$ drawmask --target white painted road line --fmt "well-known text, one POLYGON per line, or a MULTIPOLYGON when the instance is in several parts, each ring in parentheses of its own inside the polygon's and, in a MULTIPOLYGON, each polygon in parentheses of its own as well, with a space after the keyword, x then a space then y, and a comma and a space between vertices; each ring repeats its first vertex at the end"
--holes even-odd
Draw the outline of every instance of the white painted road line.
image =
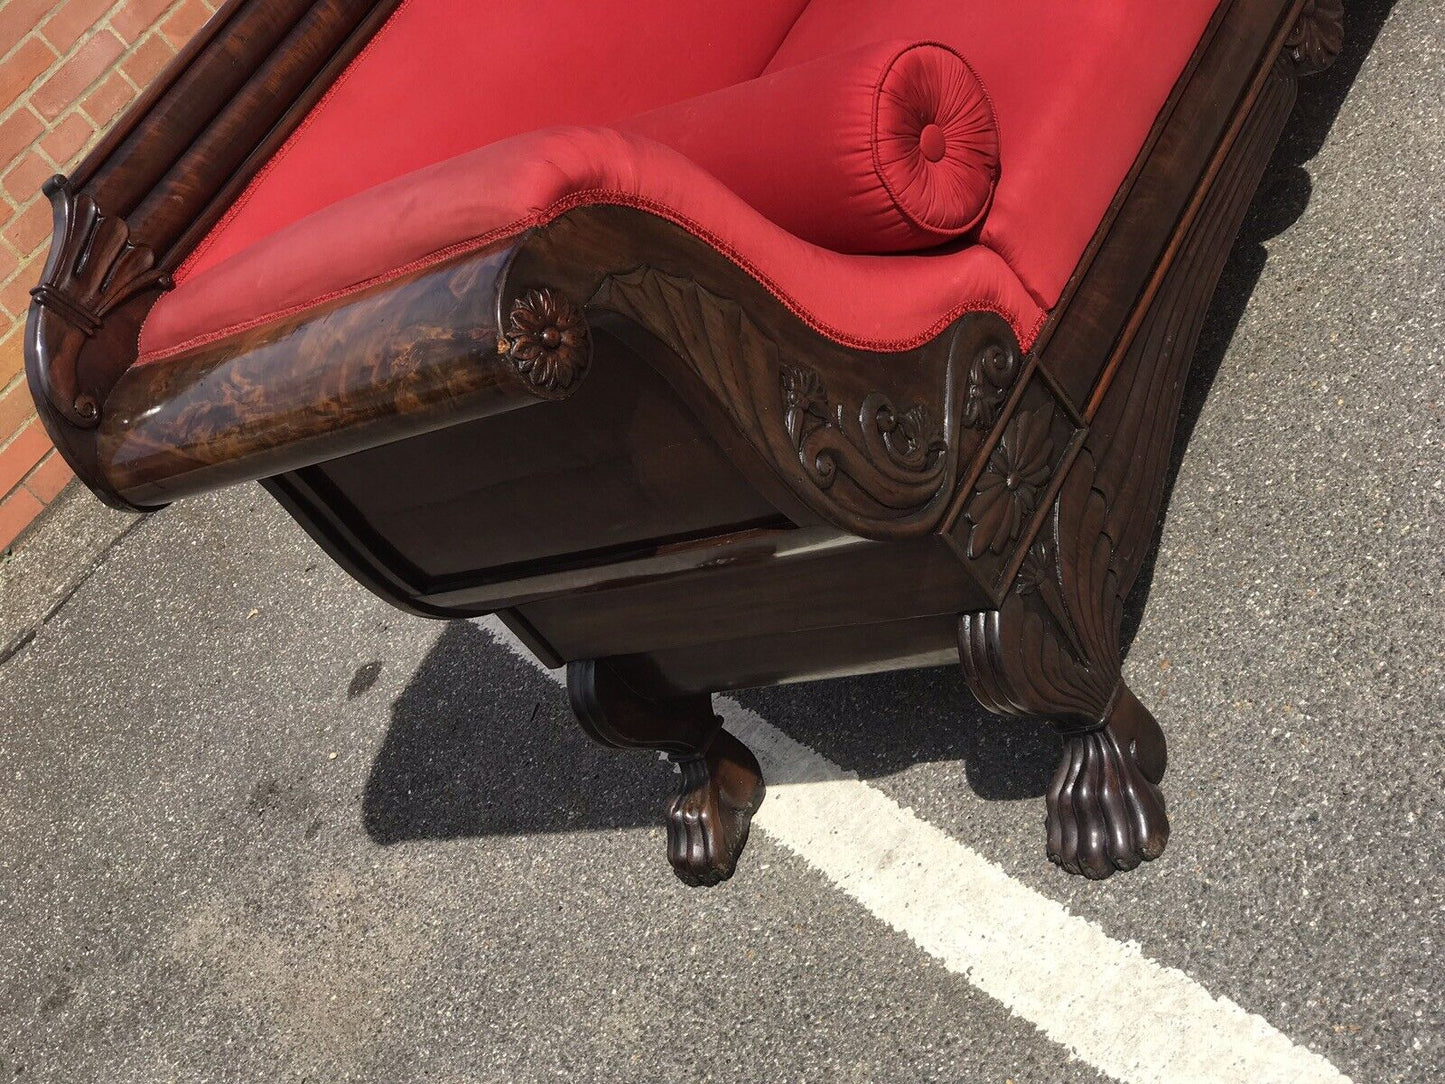
MULTIPOLYGON (((753 749, 763 769, 769 793, 753 822, 878 918, 1095 1069, 1128 1084, 1345 1084, 1350 1081, 1322 1057, 1294 1043, 1259 1016, 1210 993, 1183 972, 1149 960, 1135 943, 1112 940, 1101 928, 1007 875, 1004 870, 727 697, 717 697, 714 704, 730 730, 753 749)), ((494 618, 476 624, 517 654, 540 668, 532 654, 494 618)), ((562 672, 542 671, 561 683, 562 672)))

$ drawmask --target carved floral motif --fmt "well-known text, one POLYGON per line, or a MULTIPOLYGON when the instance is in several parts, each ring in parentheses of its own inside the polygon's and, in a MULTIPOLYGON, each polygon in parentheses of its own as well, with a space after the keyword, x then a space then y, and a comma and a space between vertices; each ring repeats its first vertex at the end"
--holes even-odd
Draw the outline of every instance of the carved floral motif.
POLYGON ((1054 410, 1050 404, 1031 411, 1021 412, 1010 421, 991 455, 966 511, 971 526, 967 554, 975 559, 987 551, 1002 555, 1019 536, 1025 524, 1037 508, 1040 494, 1051 474, 1053 453, 1052 426, 1054 410))
POLYGON ((784 401, 786 406, 785 426, 794 445, 800 446, 807 432, 815 427, 828 424, 829 418, 826 390, 819 375, 811 368, 782 365, 780 371, 784 401))
POLYGON ((499 347, 510 356, 516 368, 538 389, 554 393, 567 391, 582 376, 588 361, 588 328, 582 312, 564 295, 552 289, 531 289, 512 303, 506 335, 499 343, 499 347))
POLYGON ((872 493, 886 495, 891 485, 911 502, 931 495, 944 468, 943 456, 947 449, 943 428, 921 402, 900 413, 887 397, 875 391, 864 398, 856 426, 852 426, 842 405, 833 406, 820 376, 807 366, 780 365, 780 378, 788 433, 810 478, 821 488, 828 489, 841 471, 872 493))

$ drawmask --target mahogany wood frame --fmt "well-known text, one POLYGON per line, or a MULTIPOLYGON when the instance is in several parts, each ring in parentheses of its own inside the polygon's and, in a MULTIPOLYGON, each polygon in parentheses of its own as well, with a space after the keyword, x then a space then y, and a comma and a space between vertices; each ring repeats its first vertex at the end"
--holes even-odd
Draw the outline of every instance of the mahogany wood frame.
POLYGON ((44 423, 67 460, 104 501, 141 509, 233 482, 259 479, 340 564, 382 597, 413 612, 444 618, 495 611, 548 665, 568 664, 572 705, 590 734, 613 745, 664 749, 684 766, 682 791, 669 812, 669 857, 685 881, 712 884, 731 875, 764 788, 755 759, 714 718, 706 696, 719 690, 960 658, 974 694, 995 712, 1048 715, 1064 735, 1065 751, 1048 797, 1047 853, 1066 870, 1099 878, 1157 856, 1166 844, 1163 732, 1120 679, 1122 605, 1154 538, 1182 389, 1210 294, 1294 99, 1297 77, 1327 65, 1340 49, 1341 0, 1224 0, 1038 340, 1025 355, 1002 319, 966 314, 929 343, 885 359, 826 340, 718 252, 673 224, 627 207, 583 206, 538 229, 367 292, 136 368, 136 331, 173 272, 391 11, 397 0, 230 0, 73 175, 49 181, 56 236, 26 324, 26 371, 44 423))

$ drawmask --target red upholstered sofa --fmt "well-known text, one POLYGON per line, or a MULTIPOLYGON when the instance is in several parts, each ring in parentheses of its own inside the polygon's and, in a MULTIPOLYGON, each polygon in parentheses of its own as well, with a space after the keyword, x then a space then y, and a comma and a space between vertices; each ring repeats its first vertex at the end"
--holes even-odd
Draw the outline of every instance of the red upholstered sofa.
POLYGON ((1184 375, 1210 293, 1295 94, 1296 77, 1331 61, 1340 44, 1340 0, 896 0, 737 0, 723 5, 659 0, 231 0, 72 176, 49 181, 57 232, 27 323, 27 372, 44 421, 69 462, 103 500, 134 509, 256 478, 359 580, 400 607, 437 618, 495 612, 549 665, 565 664, 577 717, 600 741, 667 750, 684 768, 669 816, 669 857, 684 880, 710 884, 731 874, 764 788, 754 757, 714 719, 708 695, 721 689, 961 658, 971 687, 988 708, 1053 718, 1065 743, 1048 802, 1048 854, 1068 870, 1099 877, 1161 854, 1167 837, 1160 728, 1120 680, 1120 608, 1152 541, 1184 375))

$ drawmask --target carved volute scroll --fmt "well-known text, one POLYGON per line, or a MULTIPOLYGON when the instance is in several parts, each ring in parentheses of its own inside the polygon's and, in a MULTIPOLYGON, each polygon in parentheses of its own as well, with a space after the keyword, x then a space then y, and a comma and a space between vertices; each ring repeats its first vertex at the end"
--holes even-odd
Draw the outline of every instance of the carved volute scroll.
POLYGON ((966 317, 930 343, 902 355, 851 355, 824 343, 813 356, 787 349, 777 335, 762 328, 739 302, 721 296, 692 280, 644 266, 605 278, 588 306, 620 315, 661 342, 721 406, 740 434, 806 503, 831 522, 869 538, 894 538, 923 533, 935 527, 953 494, 963 432, 996 409, 1020 367, 1017 344, 1005 323, 986 313, 966 317), (965 397, 975 404, 965 421, 965 397), (969 390, 962 377, 978 374, 969 390))
POLYGON ((944 471, 947 445, 941 424, 923 402, 901 412, 880 392, 865 397, 854 417, 843 404, 832 402, 820 376, 809 367, 781 364, 781 393, 786 408, 785 425, 804 471, 820 490, 828 490, 842 473, 853 480, 882 505, 905 510, 922 506, 935 496, 944 471))
POLYGON ((168 287, 168 275, 154 266, 154 255, 148 247, 132 243, 126 220, 105 214, 88 194, 76 194, 63 176, 55 176, 43 187, 53 206, 54 239, 41 282, 32 292, 38 318, 35 336, 42 389, 47 401, 68 423, 91 429, 100 421, 100 403, 93 389, 85 387, 78 369, 81 350, 112 310, 145 289, 168 287))
POLYGON ((962 415, 963 425, 985 431, 993 426, 1017 379, 1022 364, 1021 355, 1004 344, 992 343, 977 352, 970 365, 967 392, 962 415))

